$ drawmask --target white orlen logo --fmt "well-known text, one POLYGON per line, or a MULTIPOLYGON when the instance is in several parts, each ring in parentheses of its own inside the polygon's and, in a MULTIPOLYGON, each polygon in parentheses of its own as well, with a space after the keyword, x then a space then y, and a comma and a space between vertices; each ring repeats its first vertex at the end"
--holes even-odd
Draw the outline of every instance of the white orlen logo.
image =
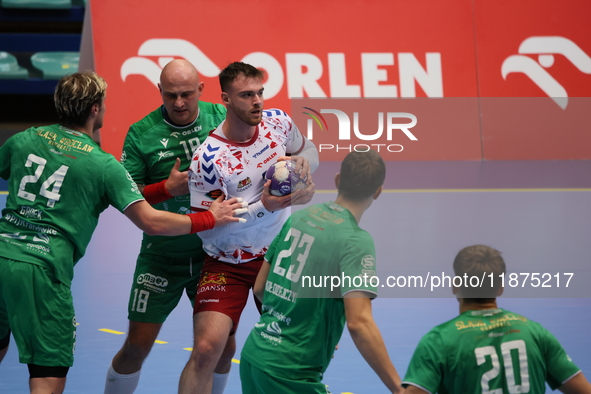
POLYGON ((524 54, 538 54, 538 62, 528 56, 520 55, 513 55, 508 57, 502 64, 501 72, 504 79, 511 73, 516 72, 524 73, 546 94, 551 98, 564 110, 568 104, 568 94, 561 84, 544 69, 554 65, 554 54, 564 55, 578 70, 586 74, 591 74, 591 58, 578 46, 572 41, 564 37, 556 36, 534 36, 526 39, 521 43, 517 53, 524 54))
MULTIPOLYGON (((265 97, 269 99, 277 95, 287 82, 287 97, 389 97, 416 97, 416 87, 420 86, 427 97, 443 97, 443 84, 441 52, 427 52, 419 60, 413 53, 399 52, 361 53, 361 72, 360 79, 364 80, 361 85, 351 84, 347 81, 347 62, 345 53, 328 53, 325 60, 312 53, 285 53, 285 67, 273 56, 264 52, 253 52, 245 55, 240 61, 265 69, 267 76, 265 83, 265 97), (383 67, 398 65, 398 76, 389 76, 383 67), (319 82, 326 72, 329 78, 329 92, 322 87, 319 82), (387 80, 399 80, 399 85, 386 84, 387 80)), ((143 75, 156 87, 162 68, 170 61, 177 57, 185 58, 195 65, 201 75, 212 78, 219 74, 220 68, 198 48, 190 42, 182 39, 169 39, 156 38, 145 41, 139 48, 138 55, 125 60, 121 67, 120 74, 123 81, 130 75, 143 75), (145 57, 157 57, 156 62, 145 57)))
POLYGON ((177 138, 178 139, 180 134, 182 133, 178 132, 172 132, 171 135, 171 137, 177 138))
POLYGON ((270 333, 277 335, 281 335, 282 331, 278 323, 279 322, 273 322, 267 325, 266 331, 267 331, 270 333))
POLYGON ((207 77, 216 77, 219 73, 219 68, 198 48, 188 41, 180 39, 151 39, 144 42, 140 47, 138 51, 138 57, 132 57, 126 60, 122 65, 120 72, 123 82, 130 75, 144 75, 155 86, 157 86, 162 68, 175 57, 183 57, 189 61, 197 67, 199 73, 207 77), (158 63, 141 56, 159 56, 158 63))

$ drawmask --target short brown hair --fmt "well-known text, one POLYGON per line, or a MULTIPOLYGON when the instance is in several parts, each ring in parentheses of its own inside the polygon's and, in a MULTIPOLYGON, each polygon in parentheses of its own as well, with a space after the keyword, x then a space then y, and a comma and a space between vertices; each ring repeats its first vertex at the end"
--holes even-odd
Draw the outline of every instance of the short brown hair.
POLYGON ((474 276, 478 277, 481 282, 484 276, 484 282, 477 286, 467 286, 464 281, 459 294, 460 298, 468 298, 475 302, 481 303, 490 301, 495 299, 501 286, 499 275, 506 273, 506 265, 499 251, 491 247, 483 245, 473 245, 464 248, 457 253, 453 265, 455 276, 463 276, 466 274, 468 278, 474 276))
POLYGON ((386 170, 384 162, 380 155, 375 151, 371 150, 360 152, 352 152, 347 155, 341 164, 340 179, 338 189, 338 193, 348 200, 353 201, 361 201, 373 195, 377 190, 384 183, 386 170))
POLYGON ((95 104, 101 105, 105 97, 107 85, 103 78, 93 72, 89 71, 82 73, 76 73, 63 77, 57 84, 54 95, 54 102, 60 124, 66 127, 83 127, 86 123, 90 115, 91 108, 95 104))
POLYGON ((230 64, 219 73, 219 78, 221 90, 223 92, 228 92, 231 84, 242 74, 248 78, 258 78, 263 79, 264 75, 262 71, 249 64, 241 62, 234 62, 230 64))

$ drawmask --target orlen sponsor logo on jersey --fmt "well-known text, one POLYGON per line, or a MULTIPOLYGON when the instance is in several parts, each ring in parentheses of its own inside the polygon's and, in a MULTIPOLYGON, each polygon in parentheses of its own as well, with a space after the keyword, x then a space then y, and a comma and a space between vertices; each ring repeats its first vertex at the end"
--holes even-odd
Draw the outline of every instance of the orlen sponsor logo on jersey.
POLYGON ((520 45, 518 49, 518 55, 512 55, 506 58, 503 63, 501 69, 501 74, 505 80, 510 73, 523 73, 561 108, 565 110, 568 104, 568 94, 565 88, 546 70, 554 65, 555 55, 562 55, 568 60, 581 72, 585 74, 591 74, 591 57, 586 53, 576 44, 568 38, 557 36, 533 36, 524 40, 520 45), (531 55, 537 55, 537 61, 531 57, 531 55))
MULTIPOLYGON (((347 59, 344 53, 327 53, 325 57, 310 53, 284 53, 285 69, 278 59, 266 52, 251 52, 240 60, 266 70, 267 76, 265 84, 265 97, 269 99, 275 97, 287 83, 287 97, 347 97, 351 98, 366 97, 416 97, 416 85, 420 86, 427 97, 443 97, 443 86, 441 52, 427 52, 419 58, 425 63, 425 68, 414 53, 403 52, 399 53, 384 52, 376 53, 360 53, 362 81, 360 85, 347 83, 347 60, 358 63, 359 59, 347 59), (383 83, 391 79, 384 67, 398 65, 399 86, 383 83), (327 91, 317 82, 328 72, 329 86, 327 91)), ((156 38, 145 41, 139 48, 138 55, 126 59, 121 66, 120 75, 124 82, 129 75, 143 75, 156 87, 162 68, 176 57, 183 57, 195 65, 201 75, 211 78, 217 77, 220 69, 207 55, 191 42, 181 39, 163 39, 156 38), (157 57, 156 62, 146 57, 157 57)))
POLYGON ((257 168, 262 168, 263 166, 264 165, 268 163, 269 161, 277 156, 277 152, 274 152, 262 162, 260 163, 258 163, 257 168))
POLYGON ((168 280, 159 276, 154 275, 149 273, 144 273, 146 274, 142 274, 138 275, 137 280, 136 280, 138 284, 149 284, 161 287, 167 287, 168 283, 168 280))
POLYGON ((335 144, 319 143, 318 148, 319 152, 334 150, 339 151, 353 151, 364 152, 371 149, 381 152, 399 153, 403 151, 403 145, 396 143, 390 143, 394 137, 403 135, 411 141, 419 141, 410 129, 417 125, 417 118, 414 114, 405 112, 376 112, 371 104, 365 104, 361 98, 359 102, 360 111, 352 112, 353 122, 350 115, 340 109, 322 109, 318 111, 309 107, 304 107, 304 113, 310 117, 307 121, 307 139, 314 140, 314 124, 323 132, 329 132, 329 128, 325 118, 322 114, 332 114, 336 116, 338 124, 338 129, 336 134, 339 143, 335 144), (374 121, 377 117, 377 130, 360 130, 360 117, 371 117, 374 121), (347 143, 352 141, 365 142, 361 144, 341 144, 341 142, 347 143), (379 140, 386 143, 377 143, 379 140))

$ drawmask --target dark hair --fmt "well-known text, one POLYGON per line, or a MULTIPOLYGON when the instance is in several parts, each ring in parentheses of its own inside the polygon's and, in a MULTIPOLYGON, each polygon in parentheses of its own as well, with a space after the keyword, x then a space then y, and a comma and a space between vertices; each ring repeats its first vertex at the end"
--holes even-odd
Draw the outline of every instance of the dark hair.
POLYGON ((219 73, 219 78, 221 90, 223 92, 228 92, 230 86, 241 74, 248 78, 258 78, 263 79, 264 76, 262 71, 249 64, 241 62, 235 62, 230 64, 219 73))
POLYGON ((60 125, 67 127, 84 127, 90 115, 91 109, 94 104, 101 105, 105 97, 107 85, 103 78, 91 71, 82 73, 76 73, 63 77, 57 84, 54 95, 54 102, 60 125))
POLYGON ((373 195, 377 190, 384 183, 386 171, 384 161, 376 151, 370 150, 362 152, 352 152, 347 155, 341 164, 340 176, 340 180, 338 188, 338 193, 348 200, 353 201, 361 201, 373 195))
POLYGON ((463 287, 460 288, 459 295, 460 298, 468 298, 475 302, 482 303, 494 301, 501 286, 501 282, 499 275, 506 272, 506 265, 499 251, 491 247, 483 245, 473 245, 464 248, 457 253, 453 265, 455 276, 464 276, 465 273, 468 277, 477 276, 481 282, 484 275, 484 282, 479 286, 467 286, 463 281, 463 287))

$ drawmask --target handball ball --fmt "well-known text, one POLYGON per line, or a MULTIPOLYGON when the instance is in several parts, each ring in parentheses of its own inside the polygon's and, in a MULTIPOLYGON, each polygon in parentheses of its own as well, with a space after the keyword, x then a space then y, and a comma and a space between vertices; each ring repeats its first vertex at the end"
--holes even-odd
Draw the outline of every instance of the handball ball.
POLYGON ((295 172, 296 163, 291 160, 277 162, 270 166, 265 175, 266 179, 271 180, 270 193, 275 196, 283 196, 288 195, 297 190, 306 188, 306 184, 307 176, 300 177, 300 175, 295 172))

